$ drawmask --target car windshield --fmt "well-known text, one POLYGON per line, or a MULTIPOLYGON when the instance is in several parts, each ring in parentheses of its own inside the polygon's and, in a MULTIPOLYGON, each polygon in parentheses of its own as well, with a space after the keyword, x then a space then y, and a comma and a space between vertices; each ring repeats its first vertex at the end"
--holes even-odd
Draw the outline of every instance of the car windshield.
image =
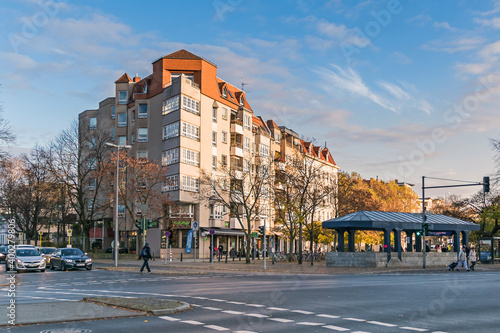
POLYGON ((0 246, 0 252, 8 252, 8 247, 6 246, 0 246))
POLYGON ((57 249, 55 248, 41 248, 39 251, 43 254, 51 254, 55 252, 56 252, 57 249))
POLYGON ((77 249, 65 249, 61 251, 63 256, 67 256, 76 255, 83 256, 83 252, 81 250, 77 249))
POLYGON ((27 249, 20 249, 16 250, 16 256, 21 257, 36 256, 40 256, 40 253, 35 249, 31 249, 25 248, 27 249))

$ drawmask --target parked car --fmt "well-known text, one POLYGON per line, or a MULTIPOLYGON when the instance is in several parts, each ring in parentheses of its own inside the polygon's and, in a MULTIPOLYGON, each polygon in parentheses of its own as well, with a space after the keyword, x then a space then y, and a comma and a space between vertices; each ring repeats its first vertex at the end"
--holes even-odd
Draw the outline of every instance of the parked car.
POLYGON ((7 260, 6 265, 6 270, 25 271, 34 271, 38 270, 45 273, 46 265, 45 260, 38 251, 33 247, 21 247, 16 249, 12 267, 7 260))
POLYGON ((53 247, 37 247, 37 249, 44 258, 46 262, 47 265, 49 265, 51 256, 57 251, 57 248, 53 247))
MULTIPOLYGON (((125 248, 119 248, 119 254, 123 254, 128 253, 128 250, 125 248)), ((113 251, 112 247, 108 247, 105 252, 106 253, 112 253, 113 251)))
POLYGON ((83 253, 80 249, 76 248, 59 248, 51 257, 49 266, 52 271, 57 268, 64 271, 70 269, 75 269, 84 268, 88 270, 92 270, 92 260, 87 255, 87 253, 83 253))
POLYGON ((9 250, 8 246, 0 246, 0 263, 5 263, 8 255, 8 250, 9 250))

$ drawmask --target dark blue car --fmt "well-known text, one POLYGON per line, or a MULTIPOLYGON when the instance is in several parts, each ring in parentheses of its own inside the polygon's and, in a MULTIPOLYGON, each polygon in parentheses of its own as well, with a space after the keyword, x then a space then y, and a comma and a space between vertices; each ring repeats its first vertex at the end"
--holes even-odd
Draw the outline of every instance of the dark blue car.
POLYGON ((88 270, 92 270, 92 259, 89 258, 86 253, 83 253, 80 249, 74 248, 59 248, 53 255, 50 259, 50 269, 52 270, 56 269, 63 270, 84 268, 88 270))

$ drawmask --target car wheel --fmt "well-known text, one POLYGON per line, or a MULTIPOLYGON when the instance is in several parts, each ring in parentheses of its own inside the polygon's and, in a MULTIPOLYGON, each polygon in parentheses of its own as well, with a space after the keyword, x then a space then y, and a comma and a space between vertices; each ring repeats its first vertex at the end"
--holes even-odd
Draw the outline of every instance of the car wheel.
POLYGON ((87 265, 86 270, 91 270, 92 268, 92 266, 88 266, 87 265))
POLYGON ((66 271, 67 269, 66 265, 63 261, 61 264, 61 271, 66 271))
POLYGON ((54 270, 55 268, 52 262, 50 262, 50 270, 54 270))

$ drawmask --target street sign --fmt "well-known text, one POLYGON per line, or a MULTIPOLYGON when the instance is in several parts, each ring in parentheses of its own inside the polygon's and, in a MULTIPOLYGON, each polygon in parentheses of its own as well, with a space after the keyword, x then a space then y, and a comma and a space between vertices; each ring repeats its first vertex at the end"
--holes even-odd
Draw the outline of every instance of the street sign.
POLYGON ((214 229, 210 229, 209 233, 210 235, 214 235, 215 234, 215 230, 214 229))
POLYGON ((38 233, 41 237, 43 235, 43 231, 39 231, 38 233))
POLYGON ((67 236, 71 236, 72 234, 72 229, 68 229, 67 232, 67 236))
POLYGON ((169 237, 170 236, 170 232, 168 231, 166 231, 165 234, 166 237, 169 237))
POLYGON ((251 237, 256 237, 254 238, 258 237, 258 232, 252 232, 251 235, 251 237))
POLYGON ((204 233, 203 231, 201 234, 202 237, 205 237, 206 235, 205 231, 204 233))
POLYGON ((195 229, 195 231, 198 230, 198 221, 193 221, 192 226, 194 231, 195 229))

